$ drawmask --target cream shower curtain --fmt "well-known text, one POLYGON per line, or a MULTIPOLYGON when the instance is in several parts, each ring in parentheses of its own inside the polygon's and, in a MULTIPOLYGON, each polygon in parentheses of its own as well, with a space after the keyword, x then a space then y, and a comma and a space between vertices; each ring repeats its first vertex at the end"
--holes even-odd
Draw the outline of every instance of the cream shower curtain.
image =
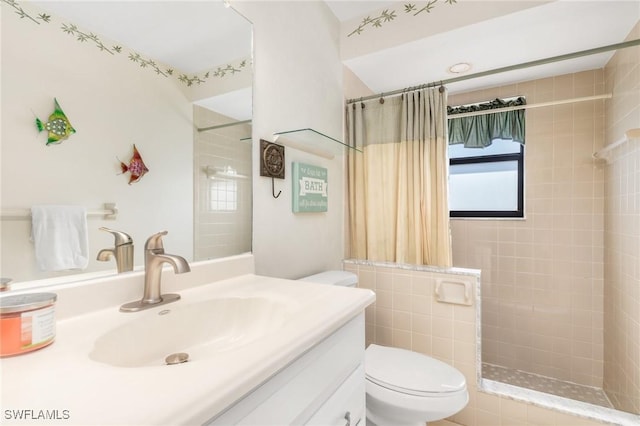
POLYGON ((346 105, 347 143, 363 151, 348 153, 348 190, 349 245, 351 258, 414 264, 425 264, 444 267, 451 266, 451 257, 447 184, 448 163, 447 146, 446 91, 432 88, 412 92, 388 99, 383 104, 377 101, 361 102, 346 105))

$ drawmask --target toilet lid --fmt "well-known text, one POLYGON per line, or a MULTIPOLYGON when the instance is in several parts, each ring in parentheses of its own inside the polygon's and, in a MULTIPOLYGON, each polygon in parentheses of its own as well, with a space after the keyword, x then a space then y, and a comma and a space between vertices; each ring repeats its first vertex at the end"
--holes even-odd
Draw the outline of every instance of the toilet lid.
POLYGON ((464 376, 456 369, 445 363, 422 354, 402 349, 382 346, 371 344, 367 349, 365 355, 365 368, 367 379, 379 385, 399 392, 416 395, 443 394, 459 391, 466 388, 466 381, 464 376))
POLYGON ((336 285, 338 286, 355 287, 358 281, 357 275, 351 272, 338 270, 332 270, 323 272, 313 275, 302 278, 299 279, 302 281, 312 282, 314 283, 336 285))

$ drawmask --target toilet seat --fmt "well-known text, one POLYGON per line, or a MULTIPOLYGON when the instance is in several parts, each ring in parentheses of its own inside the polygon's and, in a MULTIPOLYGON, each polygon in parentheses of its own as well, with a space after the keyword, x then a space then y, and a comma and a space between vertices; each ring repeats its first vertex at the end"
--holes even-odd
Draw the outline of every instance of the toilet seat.
POLYGON ((422 354, 402 349, 382 346, 371 344, 365 352, 365 367, 367 380, 384 388, 407 395, 436 398, 441 397, 448 397, 461 392, 466 392, 466 381, 464 376, 456 369, 445 363, 422 354))

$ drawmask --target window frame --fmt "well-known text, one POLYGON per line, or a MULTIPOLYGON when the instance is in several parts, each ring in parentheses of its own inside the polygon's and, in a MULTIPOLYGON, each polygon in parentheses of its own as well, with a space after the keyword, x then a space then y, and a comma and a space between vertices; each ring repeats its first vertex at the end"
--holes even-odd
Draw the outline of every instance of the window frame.
POLYGON ((449 213, 450 218, 485 218, 489 219, 496 218, 524 218, 524 145, 520 144, 520 149, 518 153, 500 154, 481 156, 454 158, 449 158, 449 166, 467 164, 490 163, 509 161, 516 161, 518 174, 517 189, 517 210, 450 210, 449 213))

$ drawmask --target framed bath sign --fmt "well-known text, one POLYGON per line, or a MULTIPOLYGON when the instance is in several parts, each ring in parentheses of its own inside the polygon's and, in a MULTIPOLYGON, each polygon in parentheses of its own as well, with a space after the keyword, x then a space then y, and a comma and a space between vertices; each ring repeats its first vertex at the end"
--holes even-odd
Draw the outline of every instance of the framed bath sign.
POLYGON ((293 185, 292 208, 294 213, 311 212, 326 212, 328 209, 328 178, 327 169, 320 167, 296 162, 292 162, 292 177, 293 185))

